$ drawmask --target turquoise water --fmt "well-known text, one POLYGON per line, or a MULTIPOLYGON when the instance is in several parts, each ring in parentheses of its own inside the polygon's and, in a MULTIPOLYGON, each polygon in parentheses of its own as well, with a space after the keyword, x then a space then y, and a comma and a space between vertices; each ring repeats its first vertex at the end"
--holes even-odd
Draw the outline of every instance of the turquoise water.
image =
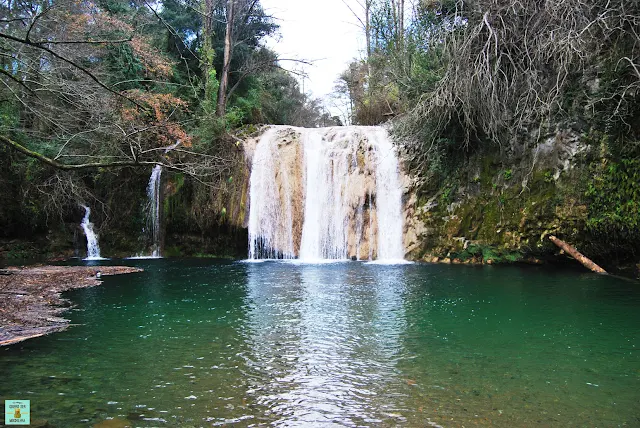
POLYGON ((249 263, 202 260, 139 260, 123 262, 145 268, 143 273, 106 278, 102 286, 66 293, 78 307, 66 314, 76 325, 64 332, 0 349, 0 398, 31 400, 32 419, 45 419, 57 427, 83 427, 113 418, 130 420, 134 426, 421 426, 640 426, 640 286, 636 283, 578 271, 486 266, 478 267, 421 264, 389 266, 353 262, 318 265, 302 265, 280 262, 249 263))

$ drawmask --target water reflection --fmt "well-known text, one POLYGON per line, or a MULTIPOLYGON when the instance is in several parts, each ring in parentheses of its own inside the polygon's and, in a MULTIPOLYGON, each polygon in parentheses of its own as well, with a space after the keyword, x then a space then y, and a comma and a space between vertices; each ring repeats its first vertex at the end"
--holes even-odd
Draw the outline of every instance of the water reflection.
POLYGON ((405 281, 403 269, 385 266, 365 267, 359 263, 346 263, 329 266, 307 265, 293 266, 275 262, 247 265, 248 275, 247 300, 250 353, 247 376, 255 380, 249 392, 258 406, 266 408, 265 415, 277 426, 316 424, 323 425, 377 423, 389 418, 400 418, 402 380, 396 365, 403 352, 401 338, 406 328, 403 300, 405 281))
POLYGON ((0 396, 32 399, 32 413, 58 427, 87 427, 109 418, 128 419, 132 426, 209 426, 213 425, 264 426, 426 426, 438 423, 448 426, 637 426, 638 415, 638 355, 640 332, 640 294, 635 284, 622 283, 612 278, 530 269, 422 265, 384 266, 353 262, 318 265, 297 265, 271 261, 258 264, 164 260, 134 262, 146 269, 142 274, 107 278, 103 285, 66 294, 78 307, 67 314, 75 326, 64 332, 0 350, 0 396))

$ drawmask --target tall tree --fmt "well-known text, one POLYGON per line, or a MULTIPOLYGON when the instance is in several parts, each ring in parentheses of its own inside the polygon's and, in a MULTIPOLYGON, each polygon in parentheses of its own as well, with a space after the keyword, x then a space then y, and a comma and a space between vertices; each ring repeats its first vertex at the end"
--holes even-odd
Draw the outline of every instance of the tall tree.
POLYGON ((371 15, 374 4, 374 0, 364 0, 364 4, 357 0, 357 4, 361 7, 361 11, 360 11, 352 6, 349 0, 342 0, 344 5, 347 7, 360 24, 362 30, 365 35, 366 43, 366 49, 367 59, 371 56, 372 51, 371 26, 371 15))
POLYGON ((222 70, 219 89, 218 92, 218 99, 216 113, 218 116, 222 116, 226 113, 227 96, 227 92, 233 45, 234 22, 235 0, 227 0, 226 29, 224 43, 224 52, 222 70))
POLYGON ((174 64, 152 43, 153 37, 141 29, 153 27, 155 17, 149 8, 112 4, 110 9, 102 9, 90 3, 62 0, 54 2, 25 2, 3 5, 6 18, 0 25, 0 56, 5 62, 0 71, 0 98, 12 107, 7 109, 7 120, 0 125, 0 143, 60 170, 69 170, 162 164, 169 168, 192 174, 212 175, 219 167, 207 158, 194 159, 190 147, 191 139, 180 121, 185 118, 187 103, 172 94, 171 78, 174 64), (167 147, 175 147, 170 153, 166 153, 167 147))

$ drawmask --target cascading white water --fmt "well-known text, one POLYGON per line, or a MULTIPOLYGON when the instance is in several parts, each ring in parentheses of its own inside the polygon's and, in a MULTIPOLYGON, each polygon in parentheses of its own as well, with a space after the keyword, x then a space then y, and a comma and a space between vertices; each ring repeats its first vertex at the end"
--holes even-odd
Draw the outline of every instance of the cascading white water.
POLYGON ((359 259, 400 260, 404 257, 403 239, 402 192, 398 162, 394 147, 384 129, 377 127, 343 127, 310 129, 287 127, 273 127, 265 133, 257 144, 253 158, 250 182, 249 259, 278 258, 298 258, 306 260, 355 258, 359 259))
POLYGON ((249 248, 249 259, 276 258, 294 258, 293 237, 292 229, 293 223, 290 181, 287 170, 279 160, 277 137, 278 129, 274 128, 267 131, 262 137, 256 148, 253 158, 250 182, 249 248), (281 193, 275 176, 278 174, 283 188, 281 193))
POLYGON ((403 230, 401 201, 403 192, 400 177, 398 160, 393 146, 384 130, 380 128, 372 131, 372 136, 375 141, 374 149, 376 156, 376 178, 378 234, 378 259, 383 260, 404 259, 404 254, 402 235, 403 230))
POLYGON ((97 238, 93 228, 93 224, 89 220, 91 211, 89 207, 84 205, 82 206, 85 210, 85 214, 81 223, 81 227, 83 228, 87 241, 87 256, 84 260, 101 260, 103 259, 100 254, 100 250, 97 238))
POLYGON ((160 199, 162 166, 156 165, 152 171, 147 188, 147 199, 148 197, 147 213, 146 230, 151 242, 151 257, 157 258, 161 257, 161 247, 160 242, 161 238, 160 215, 160 199))
POLYGON ((305 184, 307 190, 305 200, 304 222, 300 253, 300 259, 345 259, 349 257, 348 248, 347 230, 350 218, 360 204, 358 194, 361 189, 354 188, 356 175, 352 174, 357 167, 357 162, 354 168, 352 160, 357 155, 358 145, 358 136, 349 128, 337 128, 327 133, 322 133, 315 130, 307 130, 303 131, 304 161, 306 177, 305 184))

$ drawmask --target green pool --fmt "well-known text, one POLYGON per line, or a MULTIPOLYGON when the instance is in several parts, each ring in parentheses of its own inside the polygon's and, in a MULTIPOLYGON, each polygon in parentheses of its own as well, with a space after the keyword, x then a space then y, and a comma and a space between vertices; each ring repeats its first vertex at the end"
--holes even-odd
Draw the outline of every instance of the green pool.
POLYGON ((349 426, 507 426, 640 426, 640 286, 636 283, 579 271, 490 266, 478 267, 419 264, 389 266, 352 262, 312 265, 277 262, 250 263, 168 259, 116 262, 144 267, 145 273, 107 278, 102 286, 66 294, 78 306, 67 314, 75 326, 61 333, 0 349, 1 399, 30 399, 32 419, 44 419, 56 427, 86 427, 111 418, 130 421, 134 426, 349 426))

